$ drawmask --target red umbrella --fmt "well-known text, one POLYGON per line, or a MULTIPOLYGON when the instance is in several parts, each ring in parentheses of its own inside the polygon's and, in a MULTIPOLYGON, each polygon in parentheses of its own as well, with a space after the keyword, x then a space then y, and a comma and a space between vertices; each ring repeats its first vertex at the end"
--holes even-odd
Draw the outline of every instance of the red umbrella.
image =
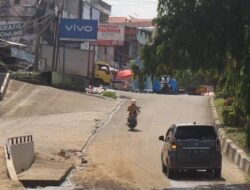
POLYGON ((130 69, 126 70, 122 70, 117 73, 116 78, 119 79, 124 79, 132 77, 134 75, 132 70, 128 70, 130 69))

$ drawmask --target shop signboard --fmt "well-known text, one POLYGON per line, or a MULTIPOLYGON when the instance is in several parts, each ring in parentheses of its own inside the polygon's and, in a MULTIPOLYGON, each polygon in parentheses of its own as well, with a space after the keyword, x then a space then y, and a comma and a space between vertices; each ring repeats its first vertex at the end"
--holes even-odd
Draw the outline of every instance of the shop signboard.
POLYGON ((59 36, 60 40, 67 41, 96 41, 97 37, 98 20, 94 20, 76 19, 66 19, 64 18, 60 20, 59 31, 59 36))
POLYGON ((12 24, 0 24, 0 38, 6 38, 16 36, 22 36, 24 35, 23 30, 23 23, 14 23, 12 24))
POLYGON ((123 26, 118 25, 104 24, 100 24, 98 28, 98 38, 96 44, 102 46, 120 46, 124 45, 125 35, 125 27, 123 26))
POLYGON ((25 60, 26 61, 33 64, 34 62, 34 55, 24 50, 13 47, 11 47, 11 56, 14 57, 25 60))

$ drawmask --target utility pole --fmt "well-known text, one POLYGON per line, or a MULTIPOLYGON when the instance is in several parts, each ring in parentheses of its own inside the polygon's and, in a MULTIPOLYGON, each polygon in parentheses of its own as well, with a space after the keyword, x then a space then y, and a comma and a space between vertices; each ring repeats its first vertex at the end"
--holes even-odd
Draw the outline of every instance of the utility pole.
POLYGON ((94 85, 95 73, 95 61, 96 51, 96 47, 94 44, 93 49, 93 59, 92 66, 91 81, 91 87, 95 86, 94 85))
MULTIPOLYGON (((38 19, 34 22, 35 39, 34 48, 34 65, 33 69, 34 71, 38 71, 38 68, 40 60, 40 52, 41 38, 42 32, 40 30, 42 27, 39 26, 38 19)), ((35 18, 39 18, 40 16, 44 16, 46 13, 46 8, 47 4, 45 0, 40 0, 36 8, 35 17, 35 18)), ((43 27, 44 27, 44 22, 43 25, 42 23, 43 27)))
POLYGON ((33 69, 34 71, 38 71, 39 58, 40 56, 39 57, 40 42, 39 26, 37 19, 34 24, 35 26, 34 25, 35 29, 35 42, 34 46, 35 44, 34 53, 35 54, 34 61, 34 65, 33 69))
POLYGON ((65 3, 64 0, 63 0, 61 6, 60 10, 57 12, 57 16, 55 29, 55 40, 53 52, 53 58, 52 63, 54 72, 55 71, 57 71, 57 68, 59 56, 60 45, 59 36, 59 24, 60 20, 63 16, 64 6, 65 3))
POLYGON ((54 42, 53 49, 52 64, 52 70, 55 71, 56 69, 56 63, 55 65, 56 57, 56 53, 57 55, 56 51, 58 40, 58 26, 59 24, 58 23, 59 21, 58 14, 54 23, 54 42))
POLYGON ((80 0, 79 5, 79 18, 82 19, 83 19, 83 2, 84 1, 80 0))

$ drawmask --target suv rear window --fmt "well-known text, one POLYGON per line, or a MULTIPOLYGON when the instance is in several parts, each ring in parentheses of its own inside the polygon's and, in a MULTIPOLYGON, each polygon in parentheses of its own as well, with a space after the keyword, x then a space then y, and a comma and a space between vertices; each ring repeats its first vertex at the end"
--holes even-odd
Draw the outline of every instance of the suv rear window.
POLYGON ((181 140, 191 139, 206 140, 215 140, 217 136, 215 130, 213 126, 198 126, 194 125, 196 126, 180 126, 176 128, 175 138, 181 140))

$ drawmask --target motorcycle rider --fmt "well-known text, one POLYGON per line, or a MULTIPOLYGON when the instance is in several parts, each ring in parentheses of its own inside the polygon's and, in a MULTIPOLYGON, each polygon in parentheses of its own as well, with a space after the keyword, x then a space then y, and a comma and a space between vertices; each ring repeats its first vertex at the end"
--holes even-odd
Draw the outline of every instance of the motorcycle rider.
POLYGON ((128 123, 130 119, 130 117, 134 114, 136 118, 138 114, 139 111, 140 113, 140 108, 136 105, 136 101, 137 100, 133 99, 132 98, 131 103, 128 108, 127 111, 129 112, 128 119, 128 123))

